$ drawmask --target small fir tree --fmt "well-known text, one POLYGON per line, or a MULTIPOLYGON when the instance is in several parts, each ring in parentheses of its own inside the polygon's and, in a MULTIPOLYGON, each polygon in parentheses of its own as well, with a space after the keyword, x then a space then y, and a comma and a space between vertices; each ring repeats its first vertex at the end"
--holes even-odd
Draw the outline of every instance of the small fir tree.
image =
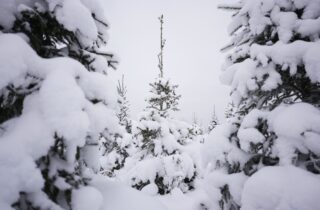
POLYGON ((120 109, 117 115, 119 122, 120 125, 126 128, 127 133, 131 133, 132 131, 132 122, 129 117, 129 106, 130 106, 129 102, 127 98, 127 88, 124 83, 124 76, 122 76, 122 78, 121 83, 119 80, 118 82, 117 91, 119 96, 118 101, 118 102, 120 109))
POLYGON ((210 133, 218 124, 219 126, 219 121, 217 116, 216 114, 215 107, 214 107, 211 119, 209 123, 208 129, 208 133, 210 133))
POLYGON ((178 110, 178 101, 181 96, 176 93, 177 85, 172 85, 170 81, 164 77, 164 68, 163 61, 165 41, 163 37, 163 15, 159 18, 160 24, 160 52, 158 56, 159 62, 158 66, 159 70, 159 75, 151 85, 151 96, 146 100, 148 104, 143 114, 140 119, 134 134, 137 140, 139 149, 138 156, 139 161, 131 172, 132 176, 129 177, 132 186, 141 190, 148 187, 155 186, 157 193, 162 194, 166 194, 177 188, 185 192, 193 188, 193 181, 196 175, 196 167, 189 155, 181 151, 181 143, 185 137, 182 135, 181 131, 178 127, 178 123, 173 119, 171 114, 178 110), (144 170, 148 170, 152 176, 146 178, 144 170), (149 169, 144 168, 151 164, 149 169))
MULTIPOLYGON (((151 88, 151 96, 146 100, 148 105, 146 109, 147 115, 141 117, 140 122, 147 121, 157 121, 157 118, 163 118, 165 119, 170 117, 170 112, 178 111, 178 101, 181 96, 176 94, 177 85, 172 85, 169 80, 164 78, 163 63, 164 48, 166 40, 163 37, 163 15, 159 17, 160 25, 160 52, 158 55, 159 65, 158 63, 159 74, 153 83, 150 84, 151 88)), ((146 148, 154 154, 154 144, 153 140, 158 138, 161 134, 161 127, 156 128, 152 128, 148 126, 144 128, 139 128, 140 133, 143 138, 142 142, 143 142, 142 148, 146 148)))
POLYGON ((126 159, 131 155, 133 155, 136 146, 132 136, 132 121, 129 117, 129 102, 126 95, 127 93, 127 89, 124 83, 124 77, 123 75, 121 81, 118 81, 117 91, 118 93, 118 99, 117 101, 119 108, 117 115, 118 120, 120 129, 116 132, 108 135, 108 136, 105 135, 101 142, 100 151, 102 156, 101 165, 101 172, 105 175, 112 177, 116 176, 119 170, 123 169, 126 159))

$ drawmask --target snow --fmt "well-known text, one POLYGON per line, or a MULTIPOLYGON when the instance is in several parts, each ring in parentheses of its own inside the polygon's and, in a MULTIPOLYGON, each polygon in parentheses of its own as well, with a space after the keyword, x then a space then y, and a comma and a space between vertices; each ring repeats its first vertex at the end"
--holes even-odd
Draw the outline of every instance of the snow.
POLYGON ((232 94, 231 96, 235 105, 239 104, 243 98, 247 98, 250 92, 256 91, 259 87, 259 83, 263 82, 261 89, 265 91, 269 91, 278 87, 282 83, 280 74, 275 70, 274 65, 268 63, 268 58, 266 57, 258 51, 256 56, 263 65, 263 67, 259 66, 259 63, 253 59, 247 59, 241 63, 237 63, 226 68, 220 76, 220 80, 223 84, 231 86, 232 90, 232 94), (265 79, 266 75, 268 77, 265 79))
POLYGON ((33 6, 44 12, 48 10, 54 14, 58 22, 64 26, 68 30, 78 33, 77 36, 81 43, 90 46, 94 46, 94 41, 98 37, 98 33, 106 29, 100 25, 101 23, 95 20, 92 16, 92 14, 95 14, 95 18, 101 21, 106 22, 104 16, 102 6, 102 2, 98 1, 94 1, 94 2, 82 0, 72 0, 64 1, 60 0, 44 1, 46 2, 31 0, 15 0, 7 2, 7 1, 2 2, 0 8, 0 25, 7 29, 12 28, 13 24, 16 19, 17 13, 23 10, 32 10, 33 6))
POLYGON ((22 149, 19 152, 19 149, 14 150, 4 144, 1 148, 0 157, 0 164, 1 168, 0 173, 1 178, 0 183, 1 189, 7 189, 0 191, 0 208, 4 210, 11 210, 11 204, 15 202, 19 195, 19 191, 29 192, 33 192, 40 191, 43 186, 43 180, 40 172, 37 168, 32 158, 24 153, 22 149))
POLYGON ((1 1, 0 10, 0 25, 7 29, 11 28, 13 26, 15 19, 16 21, 15 12, 16 14, 17 7, 20 3, 26 5, 30 5, 30 0, 14 0, 10 1, 1 1))
POLYGON ((163 196, 158 196, 158 199, 170 210, 198 210, 213 207, 213 205, 209 196, 206 192, 205 190, 199 188, 198 190, 192 191, 188 193, 184 193, 178 189, 176 187, 170 194, 163 196))
POLYGON ((203 167, 205 168, 209 166, 212 168, 210 170, 222 168, 226 163, 240 163, 242 166, 248 158, 248 156, 234 144, 229 141, 229 137, 235 129, 234 125, 228 123, 224 123, 226 124, 219 125, 210 133, 202 148, 203 167))
POLYGON ((74 154, 76 149, 75 145, 79 145, 83 146, 85 142, 86 133, 89 127, 89 119, 87 114, 81 110, 85 108, 85 97, 83 93, 72 76, 65 75, 65 71, 60 71, 52 72, 43 83, 39 92, 40 102, 40 109, 49 126, 56 132, 59 137, 65 137, 68 142, 69 150, 70 152, 67 159, 71 162, 73 162, 74 154), (68 105, 65 103, 68 102, 68 105))
MULTIPOLYGON (((240 203, 242 192, 243 186, 248 177, 242 173, 228 174, 219 170, 217 170, 213 172, 208 174, 205 179, 207 184, 212 185, 209 187, 214 187, 215 189, 219 189, 225 185, 229 186, 230 193, 234 200, 238 203, 240 203)), ((221 195, 216 198, 215 198, 217 203, 219 199, 221 199, 221 195)))
MULTIPOLYGON (((167 178, 165 177, 164 181, 168 183, 169 184, 173 182, 172 178, 171 177, 179 176, 183 179, 187 178, 191 179, 194 176, 195 170, 193 161, 189 155, 185 153, 174 155, 168 156, 163 158, 163 162, 167 178)), ((182 180, 178 180, 181 181, 183 181, 182 180)))
POLYGON ((156 176, 158 171, 163 171, 161 162, 162 163, 160 158, 155 158, 157 159, 148 159, 142 162, 143 161, 138 162, 135 166, 134 168, 129 171, 129 176, 127 179, 132 181, 134 183, 131 183, 132 186, 139 183, 140 182, 146 182, 150 180, 152 181, 155 180, 156 176))
POLYGON ((222 82, 227 85, 231 85, 232 90, 236 90, 242 97, 246 97, 248 91, 256 89, 258 87, 255 83, 255 81, 253 77, 254 71, 256 64, 254 61, 248 59, 244 62, 238 65, 236 64, 232 66, 227 69, 225 74, 222 74, 221 79, 222 82))
POLYGON ((86 186, 84 187, 80 187, 82 188, 73 191, 72 196, 72 205, 73 209, 78 210, 86 210, 90 209, 95 210, 100 210, 102 205, 103 200, 103 196, 102 195, 96 188, 90 186, 86 186))
POLYGON ((303 153, 307 153, 310 151, 318 155, 320 154, 319 140, 320 136, 319 134, 320 128, 320 111, 312 105, 304 103, 298 103, 288 106, 284 105, 280 106, 270 113, 268 117, 268 121, 270 125, 270 130, 273 130, 278 137, 275 145, 275 149, 280 157, 280 163, 285 165, 288 164, 292 164, 292 158, 295 157, 296 150, 300 151, 303 153))
MULTIPOLYGON (((163 177, 163 183, 168 186, 169 190, 179 186, 183 191, 187 191, 189 188, 182 183, 185 178, 191 179, 194 175, 195 171, 193 160, 187 154, 183 153, 181 154, 172 155, 161 157, 161 156, 153 158, 150 157, 146 159, 136 162, 131 169, 125 168, 124 170, 119 172, 118 177, 117 178, 130 185, 133 186, 143 183, 150 183, 149 185, 153 186, 155 182, 157 176, 163 177)), ((147 187, 145 190, 149 191, 147 187)))
POLYGON ((320 30, 320 25, 319 27, 320 19, 320 18, 316 18, 318 19, 311 19, 299 20, 298 25, 296 29, 296 31, 304 37, 312 37, 313 40, 315 40, 319 38, 320 30))
POLYGON ((81 33, 89 38, 94 39, 98 34, 94 21, 91 17, 91 11, 89 11, 87 7, 82 4, 81 1, 75 0, 71 0, 65 1, 57 0, 55 1, 50 1, 49 4, 49 8, 51 11, 55 11, 56 15, 58 21, 64 25, 64 27, 71 31, 74 31, 79 30, 81 33), (60 5, 59 7, 57 6, 60 5))
POLYGON ((221 76, 220 79, 223 83, 232 87, 232 97, 235 104, 239 104, 242 98, 246 98, 251 90, 252 91, 257 90, 258 87, 257 82, 263 82, 261 89, 265 91, 269 91, 278 87, 278 85, 282 84, 281 78, 279 73, 275 71, 275 67, 274 64, 282 66, 282 70, 287 70, 289 66, 290 74, 292 75, 296 74, 298 66, 304 65, 308 76, 312 82, 320 82, 320 74, 317 68, 320 64, 320 58, 317 56, 320 52, 320 42, 315 42, 297 41, 287 44, 280 41, 271 46, 253 44, 250 50, 250 57, 243 62, 234 64, 227 68, 225 70, 221 76), (267 79, 263 79, 266 74, 267 79), (258 65, 262 63, 262 67, 258 65))
POLYGON ((146 194, 154 196, 158 194, 158 186, 156 184, 152 183, 150 184, 149 184, 142 188, 141 192, 142 192, 146 194))
POLYGON ((47 126, 43 121, 39 112, 34 111, 28 113, 23 116, 18 120, 13 120, 10 122, 8 122, 8 132, 1 136, 1 139, 5 146, 2 147, 15 150, 21 150, 32 157, 36 159, 46 154, 45 151, 47 151, 54 141, 50 131, 47 126), (22 136, 25 137, 23 141, 20 140, 22 136), (37 141, 39 139, 45 139, 47 140, 37 141), (28 147, 28 145, 34 145, 34 147, 28 147), (42 132, 37 132, 40 128, 42 132))
POLYGON ((255 127, 258 123, 259 119, 265 119, 267 113, 259 110, 254 109, 244 117, 240 127, 238 131, 238 137, 240 141, 240 146, 244 151, 249 152, 251 151, 251 144, 255 145, 259 143, 263 144, 266 139, 265 138, 255 127))
POLYGON ((307 73, 310 78, 312 82, 316 82, 320 81, 319 73, 315 67, 320 61, 318 57, 314 56, 319 53, 320 47, 319 42, 312 43, 303 41, 296 41, 289 44, 283 44, 282 42, 278 42, 271 46, 264 46, 256 45, 252 46, 251 51, 251 57, 254 58, 261 60, 261 56, 265 56, 270 59, 276 64, 283 66, 285 65, 290 67, 290 71, 291 75, 295 74, 298 66, 304 64, 306 68, 307 73), (258 55, 260 56, 260 59, 259 58, 258 55))
POLYGON ((251 144, 256 144, 260 143, 262 144, 265 140, 265 138, 257 129, 253 128, 247 128, 245 129, 239 129, 238 134, 238 136, 240 140, 241 147, 244 151, 249 152, 250 152, 251 148, 250 149, 251 144))
POLYGON ((278 35, 280 40, 285 43, 289 42, 295 32, 301 33, 304 36, 312 36, 319 33, 317 29, 319 28, 316 21, 309 22, 308 18, 309 19, 318 19, 320 9, 318 0, 312 1, 307 1, 295 0, 290 2, 285 0, 272 0, 268 1, 262 0, 247 0, 245 1, 241 1, 241 6, 237 3, 236 7, 241 7, 240 11, 233 20, 229 27, 228 32, 229 30, 230 35, 242 26, 249 27, 250 31, 253 35, 258 35, 264 30, 266 26, 274 24, 277 30, 278 35), (285 10, 291 10, 295 7, 299 9, 303 9, 302 19, 297 20, 299 19, 295 13, 285 10), (305 30, 299 30, 300 24, 303 25, 305 30), (305 20, 309 23, 304 24, 305 20), (267 14, 271 14, 270 16, 267 14), (247 15, 250 17, 249 19, 247 15))
MULTIPOLYGON (((245 116, 238 131, 238 137, 240 141, 240 145, 241 149, 249 153, 251 152, 251 144, 255 145, 260 143, 262 145, 265 143, 266 139, 264 135, 256 128, 259 124, 259 120, 266 121, 268 126, 268 133, 275 133, 274 145, 272 146, 273 150, 273 156, 276 156, 280 158, 280 164, 285 165, 292 165, 296 156, 296 152, 299 151, 304 154, 308 154, 309 151, 317 155, 320 154, 319 146, 320 116, 320 111, 315 107, 306 103, 297 103, 290 105, 282 104, 270 112, 254 109, 245 116)), ((217 138, 215 135, 213 138, 217 138)))
POLYGON ((320 205, 319 194, 320 196, 320 180, 318 176, 306 171, 292 166, 280 167, 275 166, 271 167, 266 167, 260 170, 251 177, 245 184, 243 189, 243 193, 241 201, 242 205, 241 210, 295 210, 293 209, 305 210, 318 209, 320 205))
POLYGON ((103 202, 101 210, 128 210, 126 209, 135 210, 165 210, 168 209, 155 198, 145 194, 126 186, 123 186, 123 184, 109 180, 104 177, 96 177, 92 182, 95 187, 102 193, 103 198, 103 202))
POLYGON ((247 0, 240 10, 239 13, 240 16, 245 16, 246 13, 249 13, 250 17, 249 22, 250 26, 250 30, 255 34, 260 34, 264 29, 266 25, 271 24, 270 18, 264 16, 272 7, 274 3, 274 1, 253 0, 247 0))
POLYGON ((318 18, 320 13, 320 4, 319 6, 320 1, 318 0, 311 0, 313 1, 307 0, 296 0, 292 3, 294 3, 294 7, 295 6, 299 9, 304 9, 304 12, 302 16, 302 19, 307 19, 318 18))
POLYGON ((298 18, 296 13, 292 12, 280 12, 280 8, 279 6, 275 6, 272 11, 271 14, 271 18, 273 21, 277 26, 278 33, 279 35, 279 39, 285 43, 288 43, 291 39, 293 35, 295 24, 298 18))

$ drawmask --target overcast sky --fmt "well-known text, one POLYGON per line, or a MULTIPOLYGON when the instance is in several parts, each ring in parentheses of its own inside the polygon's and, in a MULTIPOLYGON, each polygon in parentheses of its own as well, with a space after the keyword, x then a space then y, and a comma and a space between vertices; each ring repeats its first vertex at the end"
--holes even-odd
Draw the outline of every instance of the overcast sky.
POLYGON ((214 106, 219 117, 223 119, 225 106, 229 100, 229 88, 221 84, 219 80, 220 70, 226 55, 219 52, 220 48, 227 44, 229 39, 226 30, 232 14, 216 9, 221 0, 103 0, 106 4, 106 15, 110 24, 109 38, 109 47, 119 58, 120 64, 116 74, 120 77, 124 73, 131 107, 131 113, 134 118, 146 106, 145 99, 150 90, 149 85, 159 73, 157 68, 160 38, 158 17, 164 13, 164 35, 167 40, 164 55, 164 75, 170 78, 172 82, 179 85, 178 91, 182 96, 180 103, 180 112, 176 115, 181 119, 192 121, 194 113, 204 126, 209 120, 214 106))

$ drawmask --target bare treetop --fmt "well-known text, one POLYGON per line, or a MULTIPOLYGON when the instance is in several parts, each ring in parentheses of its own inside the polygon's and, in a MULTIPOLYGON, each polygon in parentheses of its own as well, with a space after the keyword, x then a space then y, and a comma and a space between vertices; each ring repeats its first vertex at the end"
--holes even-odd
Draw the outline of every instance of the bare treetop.
POLYGON ((163 75, 163 52, 166 40, 163 37, 163 25, 164 21, 163 19, 163 15, 162 15, 158 18, 160 22, 160 53, 158 55, 159 62, 158 66, 160 71, 160 76, 162 79, 163 75))

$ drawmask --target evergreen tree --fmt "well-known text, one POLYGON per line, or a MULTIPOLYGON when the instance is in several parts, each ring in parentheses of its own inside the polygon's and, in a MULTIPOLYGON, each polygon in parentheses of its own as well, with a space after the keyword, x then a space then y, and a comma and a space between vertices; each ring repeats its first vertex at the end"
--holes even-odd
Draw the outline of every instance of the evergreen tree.
MULTIPOLYGON (((313 73, 320 70, 316 63, 320 61, 313 56, 320 50, 316 50, 318 33, 312 29, 316 24, 316 20, 320 15, 319 11, 313 8, 319 1, 274 1, 262 0, 254 1, 244 0, 232 5, 226 5, 221 7, 235 12, 232 18, 232 22, 229 28, 229 32, 232 37, 232 42, 224 50, 234 48, 233 52, 228 56, 222 77, 222 82, 231 86, 232 90, 231 96, 236 109, 235 117, 231 122, 233 126, 229 135, 229 141, 233 148, 237 148, 226 154, 224 160, 220 160, 216 167, 225 167, 229 174, 242 173, 249 177, 264 166, 285 165, 294 165, 305 169, 313 173, 319 173, 319 159, 320 153, 307 143, 311 137, 318 138, 318 128, 312 128, 314 123, 319 120, 320 88, 319 84, 320 80, 313 73), (282 129, 283 125, 293 126, 300 132, 292 132, 282 129), (238 154, 237 160, 233 158, 231 153, 238 154), (298 113, 305 112, 303 117, 298 113), (298 140, 293 143, 293 139, 298 140), (238 155, 242 154, 243 158, 238 155)), ((222 196, 220 205, 222 209, 239 209, 241 205, 234 200, 228 184, 221 187, 222 196)))
POLYGON ((199 123, 195 113, 193 115, 192 130, 192 134, 196 136, 198 135, 202 135, 203 134, 203 130, 201 124, 199 123))
POLYGON ((117 89, 119 97, 118 102, 120 109, 120 110, 117 115, 120 125, 125 127, 128 134, 132 132, 132 122, 129 118, 129 102, 127 98, 127 89, 124 83, 124 76, 122 76, 122 78, 121 83, 119 80, 118 83, 117 89))
MULTIPOLYGON (((169 80, 164 78, 163 59, 164 52, 163 52, 166 40, 163 37, 163 15, 159 17, 160 25, 160 52, 158 55, 159 64, 158 65, 159 70, 159 74, 153 83, 150 84, 151 88, 151 96, 146 100, 147 102, 146 115, 141 117, 140 122, 149 121, 156 121, 160 118, 166 119, 170 117, 170 112, 178 111, 178 101, 181 96, 176 94, 177 85, 172 85, 169 80)), ((145 148, 154 154, 154 148, 155 146, 153 140, 159 138, 161 134, 161 127, 154 128, 147 126, 143 128, 139 128, 141 134, 143 138, 143 144, 142 148, 145 148)))
MULTIPOLYGON (((0 20, 0 39, 2 51, 0 55, 1 86, 0 95, 0 113, 1 141, 3 150, 10 146, 7 137, 15 136, 14 140, 17 144, 13 149, 20 149, 16 160, 20 161, 24 167, 18 172, 28 179, 13 173, 11 169, 1 169, 3 178, 7 176, 17 185, 12 189, 10 197, 14 199, 6 208, 2 197, 0 206, 6 209, 26 209, 30 210, 41 209, 72 209, 75 204, 73 199, 90 189, 90 182, 92 175, 98 172, 98 140, 107 130, 112 131, 112 127, 105 127, 114 123, 109 104, 114 103, 108 95, 104 94, 103 88, 110 88, 111 84, 105 75, 109 67, 115 68, 116 61, 112 60, 113 54, 101 51, 101 47, 106 44, 105 34, 108 27, 100 4, 95 1, 90 2, 78 1, 63 1, 31 0, 24 3, 15 1, 9 4, 1 2, 0 13, 8 16, 0 20), (7 80, 2 78, 9 72, 18 72, 7 80), (30 132, 26 133, 14 125, 19 125, 26 129, 30 128, 30 132), (34 171, 34 175, 29 176, 30 171, 34 171), (31 117, 30 123, 25 120, 31 117), (36 125, 39 129, 31 129, 36 125), (23 147, 29 148, 27 153, 23 147)), ((93 196, 99 196, 98 191, 94 189, 93 196)), ((12 158, 9 156, 1 162, 12 158)))
POLYGON ((155 193, 164 194, 170 193, 172 189, 177 188, 184 192, 193 188, 193 181, 196 175, 196 167, 189 155, 181 151, 182 143, 186 140, 182 130, 186 131, 184 125, 173 119, 171 114, 178 110, 178 101, 181 96, 176 93, 177 85, 172 85, 170 81, 164 77, 164 69, 163 60, 165 41, 163 37, 163 15, 159 18, 160 24, 160 52, 158 56, 159 62, 158 66, 159 70, 159 75, 151 85, 151 96, 146 100, 148 104, 137 125, 133 132, 137 141, 139 150, 137 154, 138 161, 130 172, 129 178, 132 186, 140 190, 144 190, 152 187, 155 193))
POLYGON ((124 167, 125 162, 127 158, 135 152, 135 143, 131 134, 132 132, 132 121, 129 117, 129 102, 126 95, 127 91, 126 87, 124 83, 124 76, 122 76, 122 80, 118 82, 117 90, 118 94, 118 99, 117 101, 119 108, 117 115, 118 120, 120 129, 116 133, 111 133, 107 136, 105 135, 101 142, 100 150, 102 157, 101 169, 102 173, 108 176, 112 177, 116 176, 117 172, 124 167))
POLYGON ((218 124, 219 126, 219 121, 215 111, 215 107, 214 106, 213 113, 211 119, 209 123, 208 129, 208 133, 210 133, 218 124))
POLYGON ((204 143, 204 132, 202 127, 199 123, 195 113, 193 113, 193 120, 191 125, 189 126, 187 126, 188 132, 186 137, 188 138, 186 139, 192 140, 194 142, 198 141, 196 142, 204 143))

